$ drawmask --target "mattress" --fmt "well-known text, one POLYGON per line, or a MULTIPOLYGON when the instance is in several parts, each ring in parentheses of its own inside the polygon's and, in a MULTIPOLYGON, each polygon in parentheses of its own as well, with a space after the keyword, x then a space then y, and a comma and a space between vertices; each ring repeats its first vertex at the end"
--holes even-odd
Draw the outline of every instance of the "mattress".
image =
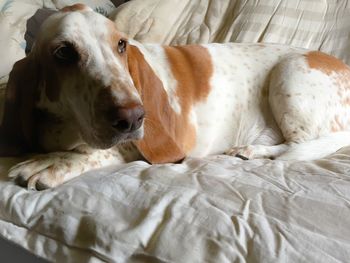
MULTIPOLYGON (((153 165, 140 161, 90 171, 56 188, 38 192, 21 188, 7 178, 7 170, 21 159, 0 158, 0 236, 19 245, 38 256, 53 262, 347 262, 350 256, 350 147, 345 147, 327 158, 305 162, 292 162, 272 160, 243 160, 223 155, 210 156, 205 158, 187 158, 180 164, 153 165)), ((120 29, 141 42, 160 42, 168 44, 175 44, 235 41, 240 42, 274 42, 327 51, 349 63, 350 37, 350 6, 347 0, 332 1, 302 0, 295 1, 279 0, 254 1, 250 0, 183 0, 179 1, 163 0, 133 0, 115 9, 109 1, 84 1, 96 10, 109 15, 120 29)), ((27 19, 39 8, 48 7, 56 9, 74 1, 52 1, 0 0, 0 28, 2 49, 0 73, 3 88, 13 63, 24 55, 25 46, 23 38, 27 19)))

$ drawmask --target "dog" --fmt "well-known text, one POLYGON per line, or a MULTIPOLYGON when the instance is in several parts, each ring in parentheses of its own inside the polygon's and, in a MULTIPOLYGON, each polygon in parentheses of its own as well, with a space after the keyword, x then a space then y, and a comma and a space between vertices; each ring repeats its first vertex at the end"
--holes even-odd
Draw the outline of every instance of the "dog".
POLYGON ((1 155, 6 156, 34 152, 39 153, 10 169, 9 176, 21 185, 40 190, 57 186, 91 169, 138 160, 145 160, 153 164, 181 162, 185 157, 200 157, 224 153, 246 159, 266 158, 285 160, 310 160, 325 157, 350 143, 350 68, 338 59, 324 53, 271 44, 237 44, 233 43, 174 46, 164 46, 156 44, 142 44, 128 38, 117 30, 113 22, 84 5, 78 4, 63 9, 46 20, 29 55, 15 64, 10 74, 1 129, 1 155))

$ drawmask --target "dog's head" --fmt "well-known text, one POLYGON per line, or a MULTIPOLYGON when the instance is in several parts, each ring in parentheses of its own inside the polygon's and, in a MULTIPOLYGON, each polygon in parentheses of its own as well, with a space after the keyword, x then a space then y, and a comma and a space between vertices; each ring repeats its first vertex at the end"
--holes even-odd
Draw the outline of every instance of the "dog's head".
MULTIPOLYGON (((33 136, 54 136, 54 134, 35 131, 40 125, 33 119, 37 111, 47 113, 60 123, 62 128, 66 127, 64 123, 77 130, 81 139, 86 143, 95 148, 108 148, 119 142, 141 138, 143 134, 143 127, 144 111, 140 97, 129 74, 127 58, 128 54, 128 40, 124 35, 117 31, 113 23, 109 20, 86 6, 78 4, 73 6, 67 7, 47 19, 42 26, 33 48, 28 56, 15 64, 8 83, 4 115, 1 132, 19 143, 29 146, 33 141, 33 136)), ((12 150, 2 149, 10 155, 12 150)), ((37 138, 41 143, 46 138, 37 138)))

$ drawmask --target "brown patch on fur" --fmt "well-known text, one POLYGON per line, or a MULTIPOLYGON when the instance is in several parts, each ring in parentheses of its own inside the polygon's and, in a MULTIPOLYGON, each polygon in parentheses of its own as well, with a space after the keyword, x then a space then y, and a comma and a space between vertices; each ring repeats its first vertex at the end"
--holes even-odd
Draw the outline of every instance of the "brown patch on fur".
MULTIPOLYGON (((331 75, 333 82, 337 89, 337 94, 339 97, 339 102, 342 106, 346 107, 350 107, 350 67, 344 63, 340 60, 334 57, 318 51, 314 51, 306 54, 305 56, 308 64, 311 69, 315 69, 320 71, 329 76, 331 75)), ((331 126, 331 131, 336 131, 343 130, 344 127, 339 126, 339 121, 335 120, 331 126)))
POLYGON ((165 52, 169 60, 169 62, 172 72, 178 83, 177 94, 179 96, 180 102, 186 108, 194 102, 206 99, 210 91, 210 79, 213 73, 213 68, 210 56, 206 48, 198 45, 187 45, 189 46, 165 47, 165 52))
POLYGON ((343 98, 343 100, 341 102, 342 105, 345 106, 350 106, 350 97, 347 97, 343 98))
POLYGON ((79 3, 69 6, 67 6, 61 9, 60 11, 64 12, 68 12, 79 11, 87 10, 87 11, 91 9, 87 6, 83 4, 79 3))
POLYGON ((130 46, 128 53, 128 63, 130 74, 141 96, 146 113, 144 125, 145 133, 143 139, 135 143, 138 149, 149 162, 154 163, 176 162, 182 160, 190 150, 194 147, 195 141, 195 128, 191 124, 189 118, 189 113, 192 105, 196 102, 206 99, 210 89, 209 82, 212 72, 212 68, 209 55, 205 49, 197 46, 177 47, 169 47, 165 49, 174 75, 178 82, 178 86, 176 94, 179 98, 179 102, 181 107, 181 114, 176 114, 169 104, 169 100, 162 83, 145 60, 142 54, 137 47, 130 46))
MULTIPOLYGON (((165 47, 165 52, 168 58, 171 70, 177 82, 176 96, 178 97, 181 108, 181 114, 184 118, 183 122, 190 123, 189 116, 191 108, 195 103, 206 99, 210 91, 210 79, 213 73, 213 69, 210 56, 204 47, 197 45, 187 45, 189 46, 165 47)), ((188 129, 186 132, 186 138, 184 138, 183 145, 185 151, 188 152, 194 147, 196 138, 196 133, 195 129, 192 125, 188 125, 188 129)))
POLYGON ((334 72, 339 73, 343 71, 348 71, 350 70, 349 66, 348 66, 340 60, 334 57, 319 51, 314 51, 307 53, 305 56, 307 60, 308 64, 310 68, 319 70, 323 72, 328 75, 330 75, 334 72))

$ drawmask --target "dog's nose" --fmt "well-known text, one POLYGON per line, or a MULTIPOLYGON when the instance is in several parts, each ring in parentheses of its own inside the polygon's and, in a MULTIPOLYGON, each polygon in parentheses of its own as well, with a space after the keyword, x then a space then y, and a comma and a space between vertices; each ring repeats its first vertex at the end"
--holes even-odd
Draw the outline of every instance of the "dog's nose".
POLYGON ((140 128, 142 124, 145 113, 144 108, 140 105, 133 105, 131 106, 125 107, 121 107, 114 109, 113 108, 110 112, 110 119, 113 127, 120 132, 125 133, 131 132, 136 130, 140 128))

